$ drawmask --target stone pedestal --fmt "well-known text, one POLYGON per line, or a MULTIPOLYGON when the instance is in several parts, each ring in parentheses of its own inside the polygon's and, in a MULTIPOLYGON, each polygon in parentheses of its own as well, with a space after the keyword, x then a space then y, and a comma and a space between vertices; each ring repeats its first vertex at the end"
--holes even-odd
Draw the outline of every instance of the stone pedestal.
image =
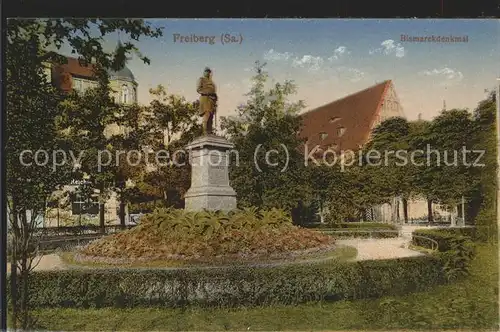
POLYGON ((197 138, 186 147, 189 152, 191 168, 191 186, 185 195, 185 209, 189 211, 214 210, 220 210, 227 211, 236 209, 236 193, 230 185, 228 172, 229 162, 229 156, 228 151, 234 147, 224 138, 213 135, 207 135, 197 138))

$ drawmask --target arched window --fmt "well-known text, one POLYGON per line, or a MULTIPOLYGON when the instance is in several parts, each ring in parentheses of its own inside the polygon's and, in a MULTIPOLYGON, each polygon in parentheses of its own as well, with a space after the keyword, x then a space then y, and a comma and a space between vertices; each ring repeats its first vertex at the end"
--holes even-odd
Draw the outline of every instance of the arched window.
POLYGON ((121 98, 120 98, 122 103, 127 104, 129 101, 130 95, 129 97, 129 92, 128 87, 124 84, 121 89, 121 98))
POLYGON ((135 86, 133 89, 133 93, 132 100, 135 102, 137 102, 137 89, 135 86))

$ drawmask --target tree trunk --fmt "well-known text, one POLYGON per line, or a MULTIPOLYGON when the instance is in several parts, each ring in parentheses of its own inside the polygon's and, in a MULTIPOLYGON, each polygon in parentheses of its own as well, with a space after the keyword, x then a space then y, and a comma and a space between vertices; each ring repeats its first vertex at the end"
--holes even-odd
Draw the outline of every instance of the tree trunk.
POLYGON ((121 195, 120 199, 119 212, 120 224, 122 229, 126 228, 125 227, 125 203, 123 195, 121 195))
POLYGON ((396 200, 395 204, 396 208, 396 219, 398 223, 398 225, 401 221, 400 210, 400 201, 399 196, 396 200))
MULTIPOLYGON (((29 274, 29 269, 27 260, 28 260, 27 254, 29 249, 26 248, 21 261, 21 292, 22 296, 20 305, 21 321, 21 328, 26 331, 30 328, 29 323, 29 310, 28 306, 29 292, 29 286, 28 282, 29 274)), ((26 247, 29 246, 28 241, 26 241, 26 247)))
POLYGON ((12 230, 14 232, 14 236, 12 238, 13 243, 12 244, 11 270, 11 277, 10 282, 11 292, 12 314, 12 325, 14 330, 18 329, 17 328, 19 307, 17 281, 17 263, 18 255, 17 257, 18 239, 18 222, 16 210, 17 210, 17 205, 14 201, 12 204, 11 214, 12 230))
POLYGON ((320 215, 319 213, 320 217, 320 222, 322 223, 326 222, 324 220, 324 214, 323 201, 321 198, 319 202, 320 208, 319 207, 320 211, 320 215))
POLYGON ((428 216, 428 220, 429 224, 433 224, 434 219, 433 218, 432 204, 432 200, 430 199, 428 199, 427 202, 428 216))
POLYGON ((104 203, 99 203, 99 220, 100 230, 102 234, 105 234, 105 207, 104 203))
POLYGON ((19 300, 19 312, 21 327, 22 330, 27 330, 30 328, 29 313, 29 306, 28 302, 29 298, 29 285, 28 281, 31 264, 28 266, 28 262, 33 256, 33 246, 30 240, 33 233, 33 228, 36 224, 37 210, 31 210, 30 220, 28 220, 26 209, 22 209, 20 216, 20 223, 19 227, 21 228, 20 236, 21 244, 21 251, 19 257, 21 262, 19 274, 20 278, 20 292, 17 293, 21 295, 19 300))
POLYGON ((407 224, 408 222, 408 200, 405 198, 402 199, 403 211, 404 223, 407 224))
MULTIPOLYGON (((17 280, 17 256, 16 251, 17 250, 13 249, 12 253, 11 262, 11 271, 10 282, 11 294, 12 316, 12 326, 15 331, 17 329, 18 315, 18 309, 19 301, 18 303, 17 280)), ((17 245, 15 239, 13 242, 13 248, 17 245)))

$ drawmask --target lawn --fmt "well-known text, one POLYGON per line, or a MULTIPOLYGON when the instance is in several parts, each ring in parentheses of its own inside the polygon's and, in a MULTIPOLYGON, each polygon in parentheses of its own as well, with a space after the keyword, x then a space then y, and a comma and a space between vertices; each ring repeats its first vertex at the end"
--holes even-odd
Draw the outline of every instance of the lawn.
POLYGON ((98 331, 109 330, 280 330, 334 330, 357 329, 381 330, 394 329, 467 329, 498 330, 498 248, 493 246, 480 245, 469 277, 453 284, 436 287, 427 291, 396 297, 386 297, 379 299, 304 304, 296 306, 278 306, 259 308, 219 309, 199 309, 195 308, 181 309, 86 309, 41 309, 34 312, 38 319, 38 329, 63 330, 67 331, 76 330, 98 331))

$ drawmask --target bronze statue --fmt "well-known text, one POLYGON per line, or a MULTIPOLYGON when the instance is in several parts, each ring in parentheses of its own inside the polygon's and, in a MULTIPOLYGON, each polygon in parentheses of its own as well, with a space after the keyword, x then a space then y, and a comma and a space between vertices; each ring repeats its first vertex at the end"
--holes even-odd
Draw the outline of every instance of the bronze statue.
POLYGON ((212 79, 212 72, 210 68, 205 68, 203 76, 198 81, 197 87, 197 91, 200 95, 199 102, 199 115, 203 117, 203 133, 204 135, 213 133, 213 122, 217 107, 217 102, 218 98, 216 92, 216 87, 212 79))

